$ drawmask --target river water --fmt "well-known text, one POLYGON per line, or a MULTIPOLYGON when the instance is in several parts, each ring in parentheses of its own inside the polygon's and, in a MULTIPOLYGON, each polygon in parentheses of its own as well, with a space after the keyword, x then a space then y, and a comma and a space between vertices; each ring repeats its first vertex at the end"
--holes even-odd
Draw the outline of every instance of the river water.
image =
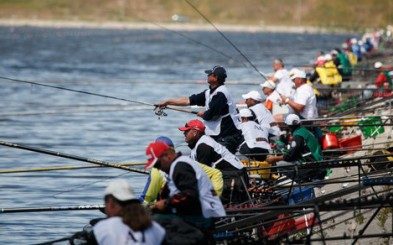
MULTIPOLYGON (((81 29, 16 27, 0 27, 0 77, 29 81, 136 101, 144 103, 128 103, 124 101, 34 85, 4 79, 0 79, 0 110, 1 140, 83 157, 111 162, 145 162, 145 146, 161 134, 171 137, 181 151, 187 154, 188 150, 183 144, 183 135, 176 129, 195 116, 191 114, 167 110, 168 117, 158 118, 149 104, 173 97, 184 97, 206 89, 206 76, 203 71, 219 64, 227 68, 228 80, 236 84, 228 86, 236 102, 242 102, 241 95, 251 90, 260 90, 259 85, 245 85, 241 83, 260 83, 264 80, 239 53, 216 32, 198 31, 140 30, 81 29)), ((146 175, 108 168, 0 174, 0 208, 64 206, 102 204, 103 192, 106 185, 112 178, 126 178, 139 194, 146 182, 146 175)), ((224 32, 225 36, 263 73, 272 73, 272 61, 276 58, 282 58, 289 69, 294 66, 308 64, 314 59, 318 50, 328 51, 338 46, 351 35, 335 34, 311 34, 224 32)), ((0 244, 33 244, 68 236, 81 229, 90 219, 104 216, 98 210, 85 211, 39 212, 0 214, 0 244)), ((91 164, 8 147, 0 146, 0 170, 34 168, 44 168, 69 165, 87 166, 91 164)))

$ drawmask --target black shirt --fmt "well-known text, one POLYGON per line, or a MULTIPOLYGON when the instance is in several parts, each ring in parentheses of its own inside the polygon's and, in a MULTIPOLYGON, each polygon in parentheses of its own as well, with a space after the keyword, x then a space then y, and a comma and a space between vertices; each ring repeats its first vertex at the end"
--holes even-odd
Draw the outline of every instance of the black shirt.
MULTIPOLYGON (((220 159, 222 156, 215 151, 214 148, 204 143, 201 143, 196 150, 196 158, 195 160, 200 163, 204 164, 212 168, 212 164, 220 159)), ((238 171, 238 169, 236 168, 231 164, 223 159, 217 163, 215 167, 216 168, 222 171, 238 171)))
POLYGON ((287 153, 284 156, 284 161, 290 162, 303 160, 302 154, 310 152, 310 151, 303 137, 299 136, 300 135, 295 135, 292 139, 290 146, 291 146, 287 153))
POLYGON ((177 214, 182 215, 192 215, 197 216, 202 215, 202 211, 201 204, 199 198, 199 194, 198 183, 195 172, 192 166, 187 163, 183 162, 178 162, 175 167, 173 172, 172 179, 175 185, 180 192, 170 197, 167 202, 167 209, 176 208, 177 214))
MULTIPOLYGON (((206 121, 215 120, 221 116, 225 115, 229 113, 229 108, 227 99, 224 93, 219 92, 215 95, 214 95, 209 103, 209 110, 205 111, 205 112, 202 118, 206 121)), ((230 135, 233 135, 240 132, 236 127, 230 115, 226 117, 222 118, 220 130, 220 134, 216 136, 211 137, 215 139, 230 135)), ((198 94, 194 94, 189 97, 190 105, 206 106, 206 100, 205 91, 198 94)), ((214 93, 214 91, 219 87, 224 85, 220 85, 217 87, 212 89, 210 87, 210 94, 214 93)))

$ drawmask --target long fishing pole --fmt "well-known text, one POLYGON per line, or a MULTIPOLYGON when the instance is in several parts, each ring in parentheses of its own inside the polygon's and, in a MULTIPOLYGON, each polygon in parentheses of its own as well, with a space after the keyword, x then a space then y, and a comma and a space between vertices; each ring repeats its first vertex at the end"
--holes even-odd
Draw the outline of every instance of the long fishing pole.
MULTIPOLYGON (((184 38, 195 43, 211 50, 229 59, 230 60, 235 61, 233 58, 222 52, 204 43, 194 39, 182 33, 168 28, 162 25, 155 22, 148 21, 143 19, 140 19, 143 21, 149 23, 151 23, 165 30, 176 34, 179 35, 184 38)), ((244 64, 246 63, 241 62, 244 64)))
POLYGON ((193 9, 211 25, 236 51, 255 69, 265 80, 267 80, 267 76, 257 69, 257 67, 241 52, 237 46, 232 43, 217 27, 205 16, 190 2, 187 0, 185 0, 193 9))
POLYGON ((37 115, 64 114, 85 113, 111 112, 126 111, 134 111, 149 110, 151 109, 143 108, 132 108, 122 107, 120 108, 116 108, 96 109, 82 109, 62 110, 56 110, 38 111, 32 112, 34 111, 18 112, 12 112, 0 113, 0 117, 17 116, 32 116, 37 115))
MULTIPOLYGON (((91 95, 100 97, 112 99, 123 101, 140 104, 156 107, 155 105, 150 103, 133 100, 126 99, 118 97, 107 95, 101 94, 85 91, 78 90, 57 86, 51 85, 35 82, 27 81, 16 79, 0 76, 0 79, 3 79, 11 81, 23 83, 36 85, 45 87, 54 88, 62 90, 91 95)), ((183 112, 194 114, 198 113, 194 111, 190 111, 182 109, 171 107, 165 107, 168 109, 183 112)))
POLYGON ((356 103, 353 108, 351 108, 343 112, 339 112, 334 116, 342 116, 354 113, 361 111, 366 107, 369 107, 377 105, 380 103, 385 103, 385 104, 392 101, 393 97, 393 96, 389 96, 389 97, 372 100, 361 101, 356 103))
MULTIPOLYGON (((36 168, 16 169, 12 169, 0 170, 0 174, 18 173, 35 172, 55 171, 60 170, 75 170, 80 169, 99 168, 104 168, 108 166, 97 165, 99 166, 94 165, 88 166, 73 166, 68 166, 48 167, 36 168)), ((127 166, 143 166, 147 163, 145 162, 137 162, 133 163, 128 163, 120 164, 118 165, 127 166)))
POLYGON ((74 211, 91 210, 95 210, 105 208, 105 205, 99 204, 101 205, 89 205, 69 206, 61 206, 41 207, 21 208, 0 208, 0 213, 13 213, 32 212, 38 212, 59 211, 74 211))
POLYGON ((365 120, 365 119, 377 117, 381 119, 381 120, 385 120, 393 118, 393 115, 354 115, 352 116, 346 116, 328 117, 322 117, 310 119, 303 119, 299 120, 302 122, 313 121, 324 121, 337 120, 354 119, 348 121, 354 121, 365 120))
POLYGON ((35 147, 12 143, 10 142, 0 141, 0 145, 6 146, 8 147, 21 149, 36 152, 59 157, 76 160, 78 161, 87 162, 91 163, 108 167, 116 168, 144 174, 149 174, 149 171, 133 168, 127 167, 129 166, 124 166, 120 164, 107 162, 78 156, 53 151, 35 147))

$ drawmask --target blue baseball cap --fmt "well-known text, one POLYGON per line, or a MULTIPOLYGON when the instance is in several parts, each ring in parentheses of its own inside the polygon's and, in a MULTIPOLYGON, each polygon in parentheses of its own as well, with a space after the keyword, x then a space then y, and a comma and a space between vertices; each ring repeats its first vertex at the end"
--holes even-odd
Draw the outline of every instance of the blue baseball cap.
POLYGON ((165 136, 158 136, 160 137, 156 138, 155 142, 162 142, 166 143, 169 147, 174 147, 174 144, 171 139, 165 136))

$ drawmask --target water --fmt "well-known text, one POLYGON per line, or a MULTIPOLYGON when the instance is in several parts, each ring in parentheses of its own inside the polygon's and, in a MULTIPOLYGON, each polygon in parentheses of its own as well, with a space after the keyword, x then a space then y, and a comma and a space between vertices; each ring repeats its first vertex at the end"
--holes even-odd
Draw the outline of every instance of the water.
MULTIPOLYGON (((207 79, 203 71, 219 63, 227 68, 229 81, 262 83, 262 78, 250 65, 245 66, 243 57, 215 32, 185 31, 181 33, 225 54, 225 56, 174 33, 163 30, 125 30, 0 27, 0 76, 36 82, 149 103, 154 103, 168 98, 183 97, 199 92, 206 88, 206 84, 196 83, 207 79)), ((167 110, 168 117, 159 119, 154 114, 152 105, 128 104, 123 101, 33 85, 0 79, 0 98, 1 102, 0 123, 2 129, 0 140, 111 162, 145 162, 145 146, 159 135, 170 136, 177 145, 183 143, 183 136, 177 128, 195 116, 191 114, 167 110)), ((146 175, 107 168, 9 174, 1 174, 0 208, 63 206, 101 204, 104 187, 113 177, 126 178, 133 186, 137 193, 141 192, 146 179, 146 175)), ((318 50, 328 51, 340 45, 348 36, 342 35, 224 32, 227 36, 258 69, 265 73, 272 73, 271 63, 276 58, 282 58, 289 68, 298 64, 307 64, 314 59, 318 50)), ((98 210, 86 211, 46 212, 0 214, 0 239, 2 244, 33 244, 68 236, 81 229, 90 219, 103 216, 98 210)), ((1 146, 0 170, 77 165, 92 165, 87 163, 1 146)), ((242 101, 241 95, 253 89, 261 91, 258 85, 239 85, 228 85, 236 101, 242 101)), ((182 145, 177 148, 186 154, 189 150, 182 145)))

